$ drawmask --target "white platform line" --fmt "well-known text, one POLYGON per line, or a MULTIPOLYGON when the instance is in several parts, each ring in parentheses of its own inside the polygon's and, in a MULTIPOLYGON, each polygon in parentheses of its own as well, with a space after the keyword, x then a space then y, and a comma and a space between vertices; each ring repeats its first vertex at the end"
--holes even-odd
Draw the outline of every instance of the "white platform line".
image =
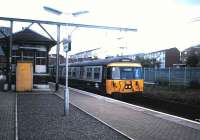
MULTIPOLYGON (((113 99, 106 97, 104 97, 104 99, 114 102, 118 102, 116 103, 127 105, 133 107, 137 107, 137 108, 153 112, 155 113, 159 113, 159 114, 168 116, 178 119, 186 121, 192 123, 199 125, 200 125, 200 123, 195 121, 184 118, 169 114, 157 111, 147 108, 135 105, 128 103, 113 99)), ((71 88, 69 89, 83 94, 97 98, 101 97, 99 96, 103 97, 101 95, 93 94, 95 93, 88 92, 81 90, 69 87, 71 88)))
POLYGON ((17 110, 17 93, 14 94, 16 94, 15 97, 15 140, 18 140, 18 123, 17 110))
MULTIPOLYGON (((113 127, 107 123, 105 122, 93 115, 81 108, 74 104, 70 102, 70 104, 71 104, 79 109, 92 117, 104 124, 110 128, 121 134, 131 140, 136 140, 127 135, 117 129, 113 127)), ((62 99, 64 99, 61 95, 55 94, 62 99)))

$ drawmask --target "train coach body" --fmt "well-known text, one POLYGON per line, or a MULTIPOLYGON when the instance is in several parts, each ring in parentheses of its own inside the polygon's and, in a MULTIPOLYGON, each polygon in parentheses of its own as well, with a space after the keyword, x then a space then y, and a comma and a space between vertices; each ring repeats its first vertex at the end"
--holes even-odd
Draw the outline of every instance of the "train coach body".
MULTIPOLYGON (((133 94, 138 93, 142 93, 143 91, 143 86, 144 82, 142 76, 142 72, 141 65, 138 63, 133 63, 132 60, 125 58, 117 58, 113 59, 107 59, 99 60, 69 64, 68 73, 69 82, 69 86, 75 87, 83 89, 89 89, 93 91, 97 91, 99 93, 106 93, 112 95, 110 94, 116 93, 125 94, 129 93, 133 94)), ((60 65, 60 80, 64 85, 65 77, 65 65, 60 65)), ((55 69, 51 68, 50 72, 55 74, 55 69)))

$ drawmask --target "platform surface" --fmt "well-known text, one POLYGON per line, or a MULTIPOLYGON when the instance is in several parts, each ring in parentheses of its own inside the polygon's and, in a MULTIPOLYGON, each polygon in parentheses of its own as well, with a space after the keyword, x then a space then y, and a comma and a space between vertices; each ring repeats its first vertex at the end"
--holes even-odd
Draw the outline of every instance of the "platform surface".
POLYGON ((15 95, 14 93, 10 93, 0 92, 0 140, 14 140, 15 136, 15 95))
POLYGON ((127 140, 128 138, 107 126, 102 123, 84 112, 70 104, 69 114, 63 117, 63 100, 54 94, 36 94, 17 94, 18 118, 18 134, 19 140, 108 140, 112 139, 117 140, 127 140))
MULTIPOLYGON (((124 103, 111 99, 90 93, 70 88, 70 103, 85 111, 96 118, 104 122, 110 126, 135 140, 200 140, 200 124, 196 122, 165 114, 140 107, 124 103)), ((60 92, 55 93, 63 98, 64 93, 61 89, 60 92)))

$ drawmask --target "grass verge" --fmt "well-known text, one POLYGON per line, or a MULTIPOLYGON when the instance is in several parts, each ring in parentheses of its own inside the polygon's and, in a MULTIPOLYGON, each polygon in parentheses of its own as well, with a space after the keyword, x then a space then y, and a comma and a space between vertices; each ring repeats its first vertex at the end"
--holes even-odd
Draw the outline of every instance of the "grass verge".
POLYGON ((170 86, 172 87, 167 86, 149 85, 145 85, 144 90, 144 96, 145 96, 158 99, 170 101, 173 101, 185 104, 191 105, 200 106, 200 89, 193 89, 185 87, 178 87, 170 86))

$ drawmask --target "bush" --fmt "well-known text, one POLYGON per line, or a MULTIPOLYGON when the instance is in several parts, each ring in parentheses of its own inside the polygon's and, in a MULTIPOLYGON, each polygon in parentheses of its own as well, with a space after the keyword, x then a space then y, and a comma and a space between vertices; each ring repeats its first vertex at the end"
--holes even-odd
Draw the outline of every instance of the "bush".
POLYGON ((192 82, 191 80, 189 84, 190 88, 200 89, 200 82, 197 80, 192 80, 192 82))
POLYGON ((158 79, 155 83, 158 85, 165 86, 169 85, 169 82, 163 79, 158 79))

